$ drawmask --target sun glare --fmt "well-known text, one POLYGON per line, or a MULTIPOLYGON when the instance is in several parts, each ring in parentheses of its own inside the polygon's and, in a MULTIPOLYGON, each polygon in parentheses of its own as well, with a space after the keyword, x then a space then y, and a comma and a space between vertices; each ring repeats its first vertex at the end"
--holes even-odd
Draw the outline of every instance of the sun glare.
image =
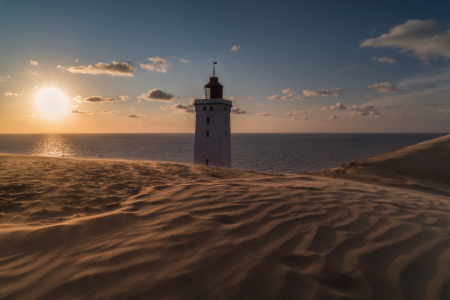
POLYGON ((68 101, 65 95, 60 91, 56 89, 52 89, 48 88, 50 89, 45 89, 39 92, 36 98, 38 108, 47 115, 58 115, 64 113, 66 110, 68 105, 68 101))

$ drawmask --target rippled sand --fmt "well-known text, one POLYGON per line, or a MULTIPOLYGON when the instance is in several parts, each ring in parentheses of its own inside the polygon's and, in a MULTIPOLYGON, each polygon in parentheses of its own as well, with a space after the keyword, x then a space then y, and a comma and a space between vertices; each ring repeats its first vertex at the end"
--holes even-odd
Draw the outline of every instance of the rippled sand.
POLYGON ((0 299, 408 299, 450 299, 450 198, 446 193, 450 190, 449 169, 444 168, 450 161, 450 135, 430 142, 425 148, 434 153, 433 160, 423 165, 424 172, 420 172, 418 161, 425 161, 422 144, 394 152, 397 166, 404 165, 398 174, 386 167, 396 165, 388 161, 393 157, 378 157, 358 165, 368 168, 349 171, 349 167, 323 172, 322 177, 307 175, 277 175, 243 171, 164 163, 71 159, 8 155, 0 155, 0 299), (371 171, 370 166, 376 166, 377 172, 371 171), (414 166, 414 173, 406 166, 414 166), (429 164, 439 162, 434 168, 429 164))

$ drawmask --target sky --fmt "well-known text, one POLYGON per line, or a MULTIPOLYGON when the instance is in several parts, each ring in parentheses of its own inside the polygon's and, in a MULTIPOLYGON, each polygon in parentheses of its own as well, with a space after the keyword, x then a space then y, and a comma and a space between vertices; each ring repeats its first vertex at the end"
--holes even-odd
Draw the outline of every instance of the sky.
POLYGON ((115 1, 111 0, 45 1, 0 0, 0 133, 194 133, 195 126, 192 99, 203 98, 203 87, 212 75, 212 60, 217 59, 216 74, 224 88, 224 98, 232 100, 231 131, 235 133, 406 132, 450 132, 450 2, 446 1, 209 1, 115 1))

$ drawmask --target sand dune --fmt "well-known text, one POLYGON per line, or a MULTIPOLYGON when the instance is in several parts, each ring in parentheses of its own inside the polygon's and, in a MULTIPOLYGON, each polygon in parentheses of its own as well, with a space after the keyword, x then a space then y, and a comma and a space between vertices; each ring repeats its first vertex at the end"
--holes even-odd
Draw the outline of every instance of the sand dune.
POLYGON ((343 164, 340 168, 311 173, 311 174, 374 183, 432 192, 444 195, 450 196, 450 135, 446 135, 438 138, 381 155, 361 161, 351 163, 347 164, 343 164))
POLYGON ((359 163, 355 166, 337 172, 327 171, 325 175, 342 173, 349 178, 358 177, 359 182, 333 178, 304 175, 276 175, 236 170, 163 163, 51 158, 9 155, 0 155, 0 299, 406 299, 450 299, 450 198, 444 194, 448 186, 448 155, 429 156, 449 147, 450 136, 428 144, 421 144, 359 163), (428 190, 414 190, 386 185, 393 176, 403 184, 419 180, 422 188, 427 184, 428 190))

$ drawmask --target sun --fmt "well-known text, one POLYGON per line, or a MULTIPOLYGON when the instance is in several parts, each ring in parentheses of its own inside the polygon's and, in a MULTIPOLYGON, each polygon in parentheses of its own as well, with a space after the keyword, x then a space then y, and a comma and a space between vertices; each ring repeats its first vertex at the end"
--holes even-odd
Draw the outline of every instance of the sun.
POLYGON ((38 107, 41 111, 47 115, 58 115, 63 113, 66 111, 68 104, 68 99, 60 90, 52 88, 47 88, 49 89, 44 89, 37 94, 36 101, 38 107))

